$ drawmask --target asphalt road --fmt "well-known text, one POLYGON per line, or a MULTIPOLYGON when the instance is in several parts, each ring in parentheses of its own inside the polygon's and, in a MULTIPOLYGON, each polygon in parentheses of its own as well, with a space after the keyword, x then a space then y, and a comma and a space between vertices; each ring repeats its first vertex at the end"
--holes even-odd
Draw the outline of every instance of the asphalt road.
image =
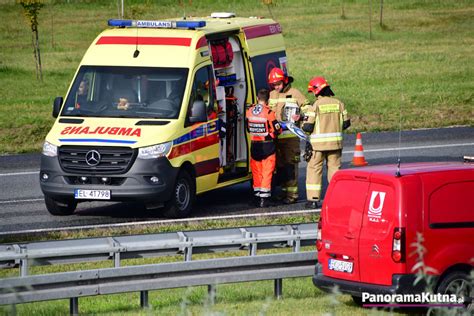
MULTIPOLYGON (((23 230, 28 230, 103 224, 156 220, 161 218, 159 210, 148 211, 137 205, 130 203, 111 203, 87 202, 79 204, 75 215, 64 217, 51 216, 47 211, 43 201, 38 179, 40 154, 0 156, 0 235, 23 230)), ((402 163, 424 161, 461 161, 463 155, 474 156, 474 127, 451 127, 453 128, 432 129, 396 132, 366 133, 362 134, 365 158, 372 165, 396 163, 399 154, 402 163)), ((249 206, 247 200, 249 193, 249 183, 245 183, 203 194, 198 197, 196 206, 192 216, 199 217, 219 215, 246 214, 263 211, 249 206)), ((300 203, 287 206, 277 206, 264 209, 263 212, 298 210, 304 209, 305 194, 304 189, 305 172, 306 164, 301 162, 299 179, 300 195, 300 203)), ((344 143, 343 160, 343 168, 348 168, 352 159, 355 140, 355 135, 346 135, 344 143)))

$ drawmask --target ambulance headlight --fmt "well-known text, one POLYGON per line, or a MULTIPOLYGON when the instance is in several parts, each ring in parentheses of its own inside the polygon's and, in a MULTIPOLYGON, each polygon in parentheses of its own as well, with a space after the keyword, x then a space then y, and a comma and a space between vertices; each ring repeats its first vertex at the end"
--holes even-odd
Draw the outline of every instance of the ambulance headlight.
POLYGON ((147 147, 139 148, 138 157, 138 158, 143 159, 152 159, 162 157, 168 155, 171 149, 172 145, 172 141, 164 143, 163 143, 147 147))
POLYGON ((54 145, 46 141, 45 141, 43 145, 43 147, 42 154, 46 156, 52 157, 56 157, 57 155, 57 146, 54 145))

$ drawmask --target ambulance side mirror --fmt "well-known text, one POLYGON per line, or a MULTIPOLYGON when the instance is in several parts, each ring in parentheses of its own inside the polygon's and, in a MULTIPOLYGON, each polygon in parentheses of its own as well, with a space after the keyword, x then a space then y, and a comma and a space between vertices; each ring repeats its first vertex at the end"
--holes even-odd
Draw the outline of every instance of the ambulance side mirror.
POLYGON ((191 107, 189 117, 189 123, 207 122, 207 115, 206 106, 204 102, 199 100, 195 100, 197 101, 194 101, 191 107))
POLYGON ((63 101, 63 97, 56 97, 53 103, 53 107, 52 116, 55 118, 57 118, 59 114, 63 101))

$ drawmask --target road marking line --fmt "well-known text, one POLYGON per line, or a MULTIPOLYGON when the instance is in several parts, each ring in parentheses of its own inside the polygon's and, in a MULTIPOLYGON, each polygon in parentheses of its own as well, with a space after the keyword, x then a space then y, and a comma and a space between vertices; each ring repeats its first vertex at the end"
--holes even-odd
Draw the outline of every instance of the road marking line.
POLYGON ((24 175, 37 174, 39 173, 39 169, 38 171, 26 172, 9 173, 6 173, 0 174, 0 176, 9 176, 24 175))
POLYGON ((62 231, 82 230, 87 229, 106 228, 130 226, 162 224, 169 224, 187 222, 194 222, 211 220, 234 219, 239 219, 253 217, 291 215, 318 213, 320 213, 321 209, 317 209, 313 210, 302 210, 278 212, 256 213, 250 214, 228 215, 204 217, 200 217, 180 219, 175 219, 159 220, 121 223, 109 224, 88 225, 68 227, 52 228, 29 230, 16 231, 0 232, 0 236, 5 235, 16 234, 39 233, 62 231))
POLYGON ((34 202, 43 201, 45 200, 41 198, 39 199, 33 199, 17 200, 12 200, 0 201, 0 204, 17 203, 28 202, 34 202))
MULTIPOLYGON (((425 149, 440 148, 468 146, 474 146, 474 143, 459 143, 461 144, 456 144, 436 145, 416 146, 410 147, 399 147, 401 148, 396 147, 388 148, 368 149, 364 149, 364 152, 376 152, 391 151, 404 150, 425 149)), ((352 153, 354 153, 354 151, 343 151, 343 154, 352 153)))
MULTIPOLYGON (((459 147, 466 146, 474 146, 474 143, 462 143, 458 144, 435 145, 418 146, 408 147, 403 147, 397 148, 399 147, 384 148, 368 149, 364 149, 364 152, 379 152, 388 151, 407 150, 422 149, 445 148, 454 147, 461 146, 459 147)), ((8 176, 27 175, 38 174, 39 170, 37 171, 24 172, 10 173, 2 173, 1 172, 0 177, 4 176, 8 176)), ((347 154, 354 153, 354 151, 348 151, 344 150, 342 154, 347 154)))

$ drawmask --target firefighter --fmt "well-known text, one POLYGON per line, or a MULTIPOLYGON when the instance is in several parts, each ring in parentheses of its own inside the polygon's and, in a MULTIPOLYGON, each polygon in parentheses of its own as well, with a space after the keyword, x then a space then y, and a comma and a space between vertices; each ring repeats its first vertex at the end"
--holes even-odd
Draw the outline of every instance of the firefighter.
POLYGON ((326 80, 322 77, 315 77, 308 83, 308 93, 313 93, 317 99, 305 114, 305 119, 303 123, 302 129, 306 132, 311 134, 310 139, 313 150, 310 155, 307 167, 306 184, 307 200, 306 207, 314 209, 320 207, 319 203, 321 195, 323 164, 325 160, 327 168, 327 177, 329 182, 336 171, 340 169, 343 143, 343 135, 342 131, 346 129, 351 125, 344 104, 339 100, 334 98, 334 94, 326 80))
POLYGON ((246 117, 246 122, 247 130, 250 134, 251 142, 251 168, 253 176, 253 188, 254 198, 260 207, 266 207, 270 205, 269 200, 271 196, 271 185, 273 173, 275 169, 276 159, 276 153, 275 138, 280 133, 281 129, 280 125, 275 116, 275 113, 268 107, 269 91, 265 89, 258 90, 258 103, 252 106, 247 110, 246 117))
MULTIPOLYGON (((299 138, 288 130, 284 130, 279 136, 277 142, 277 179, 282 188, 282 195, 276 198, 282 200, 286 204, 296 203, 298 196, 298 164, 300 161, 300 143, 299 138)), ((290 86, 294 78, 288 76, 279 68, 273 68, 269 74, 268 79, 268 84, 274 88, 270 94, 269 106, 275 112, 277 120, 281 122, 288 121, 298 123, 301 112, 304 112, 309 103, 305 96, 298 90, 290 86)))

